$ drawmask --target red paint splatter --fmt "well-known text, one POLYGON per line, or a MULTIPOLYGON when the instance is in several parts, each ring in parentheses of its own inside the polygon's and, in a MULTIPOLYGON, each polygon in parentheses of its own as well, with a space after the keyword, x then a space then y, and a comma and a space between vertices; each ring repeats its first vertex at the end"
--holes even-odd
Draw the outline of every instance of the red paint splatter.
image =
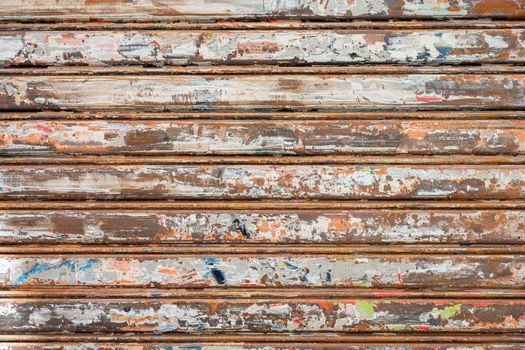
POLYGON ((402 281, 401 273, 398 273, 397 275, 397 279, 401 285, 402 283, 403 285, 403 279, 402 281))
POLYGON ((51 133, 52 131, 53 130, 49 128, 42 125, 37 125, 36 128, 40 130, 44 131, 48 133, 51 133))
POLYGON ((489 306, 492 304, 489 302, 475 302, 477 303, 473 303, 472 306, 477 307, 484 307, 489 306))
POLYGON ((158 51, 160 48, 161 48, 159 43, 157 41, 153 40, 150 42, 158 51))
POLYGON ((294 323, 299 325, 300 323, 301 325, 301 320, 297 319, 293 321, 294 323))
POLYGON ((422 102, 434 102, 441 101, 441 98, 439 97, 432 97, 426 96, 416 95, 416 100, 422 102))
POLYGON ((416 328, 423 331, 431 331, 432 329, 430 327, 426 326, 417 326, 416 328))

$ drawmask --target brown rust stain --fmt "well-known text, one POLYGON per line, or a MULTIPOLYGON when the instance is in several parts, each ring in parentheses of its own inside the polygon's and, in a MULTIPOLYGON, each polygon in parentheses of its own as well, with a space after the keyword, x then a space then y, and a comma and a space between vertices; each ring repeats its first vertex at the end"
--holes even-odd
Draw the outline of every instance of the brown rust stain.
POLYGON ((521 0, 481 0, 474 2, 472 8, 472 12, 476 14, 482 15, 503 14, 513 14, 517 15, 522 14, 525 10, 525 6, 521 0))

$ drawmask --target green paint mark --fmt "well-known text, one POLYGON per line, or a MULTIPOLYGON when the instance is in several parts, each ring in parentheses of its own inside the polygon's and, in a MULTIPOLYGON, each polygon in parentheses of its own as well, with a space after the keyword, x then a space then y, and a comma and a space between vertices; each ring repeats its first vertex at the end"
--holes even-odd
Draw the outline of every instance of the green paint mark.
POLYGON ((361 300, 356 302, 356 308, 361 316, 366 319, 371 321, 374 317, 374 306, 371 302, 361 300))
POLYGON ((456 304, 452 306, 450 306, 440 310, 436 308, 432 308, 432 314, 435 318, 448 319, 453 316, 458 312, 460 311, 461 305, 462 304, 456 304))
POLYGON ((388 330, 397 331, 403 331, 407 329, 408 327, 406 325, 400 324, 387 324, 389 325, 385 325, 388 330))
POLYGON ((373 285, 369 282, 352 282, 352 286, 355 287, 370 287, 373 285))

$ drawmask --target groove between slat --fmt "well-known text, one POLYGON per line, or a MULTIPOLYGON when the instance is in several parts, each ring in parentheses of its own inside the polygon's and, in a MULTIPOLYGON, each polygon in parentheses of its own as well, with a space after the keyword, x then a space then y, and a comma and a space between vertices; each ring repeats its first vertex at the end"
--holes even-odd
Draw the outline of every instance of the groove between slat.
POLYGON ((127 210, 146 209, 150 210, 163 209, 176 209, 199 210, 211 209, 224 210, 288 209, 355 209, 359 210, 368 209, 449 209, 453 210, 474 209, 507 209, 516 210, 525 209, 525 200, 438 200, 425 201, 417 200, 412 201, 400 200, 387 200, 331 201, 327 200, 311 201, 256 201, 252 200, 242 201, 190 201, 95 201, 91 200, 85 201, 40 201, 36 200, 30 201, 0 201, 0 210, 43 210, 48 209, 67 210, 71 209, 94 210, 102 209, 107 210, 127 210))
POLYGON ((233 243, 226 245, 209 243, 203 244, 196 243, 192 244, 188 243, 175 245, 171 244, 156 245, 146 244, 109 244, 105 245, 95 244, 72 245, 64 244, 29 245, 13 244, 0 246, 0 253, 4 256, 24 256, 33 254, 35 258, 43 254, 48 255, 78 254, 85 258, 89 256, 104 256, 110 253, 115 255, 122 254, 128 255, 132 254, 165 256, 174 255, 209 254, 220 256, 227 254, 300 254, 307 255, 331 254, 336 257, 351 254, 380 254, 384 255, 395 254, 415 254, 438 255, 444 254, 461 255, 469 254, 476 255, 490 254, 497 256, 501 254, 525 254, 525 246, 521 243, 507 243, 498 245, 468 244, 449 245, 445 244, 420 244, 404 245, 384 244, 358 245, 330 244, 318 245, 305 243, 296 245, 278 244, 271 245, 267 244, 233 243))
POLYGON ((418 344, 402 343, 402 339, 395 343, 364 344, 362 343, 334 343, 330 344, 322 343, 313 343, 307 344, 294 342, 292 338, 290 342, 274 343, 234 343, 230 342, 222 343, 156 343, 152 344, 144 343, 139 344, 135 343, 120 343, 116 345, 109 343, 58 343, 0 343, 0 347, 6 350, 11 350, 32 349, 37 350, 42 349, 51 350, 68 348, 98 350, 118 349, 127 350, 149 350, 161 348, 168 350, 185 350, 189 349, 208 350, 285 350, 293 349, 298 350, 323 350, 336 349, 359 350, 396 350, 401 348, 405 350, 420 350, 424 349, 443 350, 477 350, 481 349, 490 350, 514 350, 523 349, 523 344, 504 341, 500 344, 493 344, 468 343, 460 345, 456 343, 426 343, 418 344))
POLYGON ((157 113, 130 111, 126 113, 108 110, 93 110, 95 111, 75 112, 44 111, 34 112, 0 112, 0 120, 4 121, 15 120, 32 120, 53 121, 60 120, 71 121, 100 120, 122 120, 145 121, 149 120, 160 121, 183 120, 225 120, 229 121, 236 120, 256 120, 261 121, 270 120, 274 121, 282 119, 284 123, 289 120, 379 120, 385 119, 414 120, 487 120, 499 119, 506 120, 518 120, 525 119, 525 111, 433 111, 414 111, 348 112, 330 112, 322 113, 313 111, 307 112, 284 112, 280 111, 268 112, 257 111, 251 112, 188 112, 184 113, 162 112, 157 113))
POLYGON ((377 299, 390 298, 407 299, 413 298, 463 299, 524 299, 525 291, 521 289, 477 289, 467 290, 463 289, 455 290, 403 289, 345 288, 240 288, 217 287, 201 288, 162 288, 92 287, 76 286, 75 288, 45 287, 34 288, 32 287, 20 286, 12 289, 0 289, 0 298, 8 299, 15 298, 49 299, 66 298, 70 299, 109 298, 154 298, 205 299, 222 298, 226 299, 267 298, 279 298, 285 296, 289 298, 318 298, 335 299, 342 298, 346 299, 358 298, 377 299))
POLYGON ((102 155, 100 156, 88 156, 76 157, 60 156, 52 158, 48 157, 0 157, 0 165, 10 166, 14 169, 30 165, 47 166, 53 166, 110 165, 194 165, 207 164, 226 165, 230 164, 237 165, 319 165, 342 165, 346 164, 355 165, 437 165, 485 165, 489 164, 500 165, 525 165, 525 156, 493 156, 453 155, 403 156, 344 156, 340 155, 312 156, 210 156, 124 156, 102 155))
POLYGON ((485 19, 449 19, 445 21, 420 20, 372 21, 355 20, 349 21, 319 21, 274 19, 270 21, 249 21, 235 20, 208 22, 189 22, 185 21, 173 22, 119 22, 97 21, 84 22, 80 21, 72 21, 59 23, 47 22, 16 22, 4 21, 0 22, 0 31, 63 30, 63 31, 80 30, 98 31, 103 30, 175 30, 179 31, 190 30, 299 30, 317 29, 322 30, 355 29, 418 29, 516 29, 525 28, 525 24, 521 20, 485 19))
POLYGON ((217 65, 201 66, 197 65, 181 66, 149 67, 133 66, 99 67, 60 67, 4 68, 0 69, 0 78, 33 77, 47 76, 52 77, 95 77, 99 76, 118 77, 124 77, 128 75, 134 77, 161 76, 186 76, 209 75, 242 76, 253 75, 298 76, 307 74, 312 75, 327 75, 342 76, 350 74, 357 75, 384 76, 388 77, 403 74, 419 75, 432 74, 443 76, 451 76, 460 74, 468 76, 483 75, 525 74, 525 64, 482 64, 460 65, 428 65, 378 64, 368 65, 364 64, 348 65, 296 65, 272 65, 254 65, 234 66, 217 65))
POLYGON ((58 333, 29 334, 10 334, 0 333, 0 341, 19 342, 73 342, 77 341, 100 342, 143 342, 147 343, 156 342, 202 342, 206 343, 217 342, 271 342, 326 343, 330 344, 339 343, 394 343, 398 342, 415 343, 451 343, 455 344, 472 343, 478 344, 487 343, 525 343, 524 335, 510 333, 495 335, 450 334, 446 335, 410 334, 385 335, 375 334, 366 335, 337 333, 313 333, 308 335, 294 334, 276 335, 253 332, 249 334, 208 334, 204 335, 166 334, 149 335, 133 334, 124 335, 120 334, 70 334, 66 335, 58 333))

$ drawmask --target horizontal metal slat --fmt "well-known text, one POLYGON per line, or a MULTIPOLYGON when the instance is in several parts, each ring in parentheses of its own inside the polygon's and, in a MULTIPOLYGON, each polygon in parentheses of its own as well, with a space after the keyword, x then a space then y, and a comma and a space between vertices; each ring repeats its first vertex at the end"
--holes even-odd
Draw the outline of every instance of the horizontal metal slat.
POLYGON ((422 121, 385 120, 379 121, 255 121, 251 120, 235 121, 192 121, 40 121, 0 122, 0 156, 37 156, 84 155, 168 155, 186 154, 207 155, 304 155, 359 154, 389 155, 412 154, 525 154, 525 121, 496 120, 492 121, 452 121, 448 120, 422 121))
POLYGON ((522 0, 501 0, 496 2, 488 0, 472 0, 459 2, 431 0, 423 2, 415 0, 402 0, 395 2, 384 0, 358 0, 350 2, 330 0, 323 2, 312 0, 300 1, 296 0, 284 2, 272 1, 223 0, 211 3, 204 0, 168 0, 160 4, 151 0, 147 0, 136 3, 120 1, 59 0, 52 3, 35 0, 5 0, 0 13, 0 20, 35 21, 105 20, 122 21, 169 21, 192 20, 233 19, 243 18, 254 20, 270 18, 345 19, 362 18, 385 19, 422 18, 525 18, 525 5, 522 0))
POLYGON ((525 105, 525 75, 416 75, 378 76, 354 75, 343 76, 315 75, 216 76, 212 75, 198 76, 5 76, 0 79, 0 108, 7 111, 42 110, 136 109, 153 110, 208 109, 237 110, 295 109, 343 110, 428 109, 523 109, 525 105))
POLYGON ((115 299, 43 300, 19 299, 0 302, 0 309, 5 317, 0 320, 0 332, 108 332, 124 333, 133 332, 144 333, 233 332, 266 332, 270 333, 289 332, 303 333, 307 332, 334 331, 354 333, 365 332, 398 332, 417 331, 430 333, 449 332, 453 331, 477 333, 498 332, 522 332, 524 328, 522 320, 525 314, 525 300, 447 300, 413 299, 409 300, 359 299, 335 300, 320 299, 310 300, 289 300, 281 298, 275 299, 226 300, 173 300, 167 299, 126 301, 115 299))
POLYGON ((235 166, 229 165, 117 166, 8 166, 0 167, 0 199, 66 199, 70 200, 91 199, 143 200, 148 199, 164 200, 169 199, 459 199, 525 199, 525 167, 516 165, 487 166, 475 165, 438 166, 410 165, 331 166, 325 165, 309 166, 257 165, 235 166))
POLYGON ((204 209, 186 210, 130 210, 53 211, 0 211, 0 243, 7 244, 43 244, 91 244, 98 243, 115 244, 228 243, 257 244, 268 243, 291 244, 352 244, 417 243, 506 244, 525 244, 525 212, 514 210, 398 210, 372 209, 350 210, 252 210, 212 211, 204 209))
POLYGON ((524 255, 505 256, 461 255, 446 256, 410 255, 379 256, 371 254, 346 256, 342 255, 258 255, 246 256, 202 254, 190 256, 120 256, 72 256, 62 254, 58 256, 37 257, 33 256, 0 256, 0 287, 91 286, 107 287, 111 286, 134 287, 198 287, 219 286, 242 287, 311 287, 426 288, 435 289, 458 288, 521 288, 525 271, 524 255))
POLYGON ((0 66, 8 67, 86 65, 95 66, 140 65, 233 64, 351 64, 355 63, 378 64, 392 63, 419 64, 525 63, 525 30, 451 30, 415 30, 305 31, 207 31, 203 32, 165 31, 75 31, 3 32, 0 36, 0 66))

